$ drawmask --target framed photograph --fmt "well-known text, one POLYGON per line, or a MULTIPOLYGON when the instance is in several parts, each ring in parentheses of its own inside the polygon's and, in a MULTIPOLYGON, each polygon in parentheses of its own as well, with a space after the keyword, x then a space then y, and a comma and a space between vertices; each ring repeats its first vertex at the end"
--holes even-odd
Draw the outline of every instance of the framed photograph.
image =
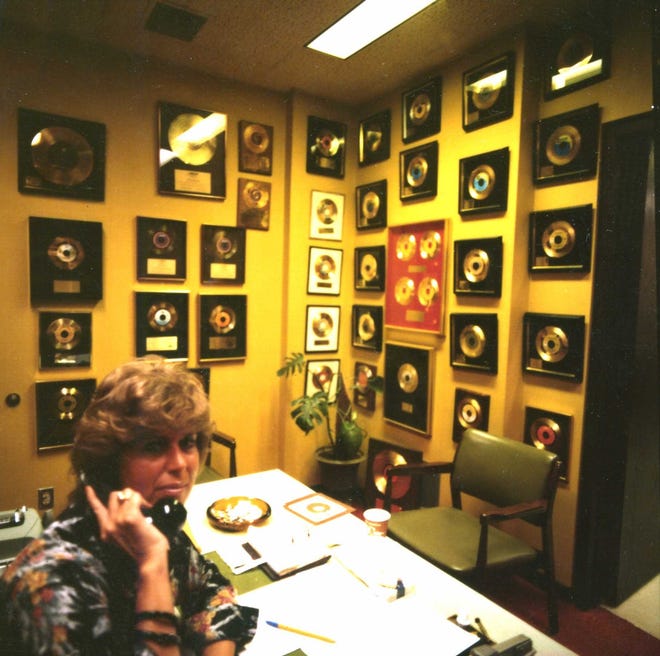
POLYGON ((561 463, 560 470, 560 480, 567 482, 569 461, 572 416, 548 410, 527 406, 525 412, 524 442, 543 450, 547 450, 558 455, 561 463))
POLYGON ((231 360, 244 359, 247 354, 247 295, 204 294, 199 296, 200 362, 219 360, 231 360))
POLYGON ((72 446, 77 422, 87 406, 96 388, 96 379, 86 378, 84 379, 49 381, 39 381, 35 382, 36 396, 37 451, 41 452, 53 449, 72 446))
POLYGON ((380 306, 366 305, 353 305, 352 310, 352 345, 357 348, 365 349, 380 352, 382 349, 383 325, 383 308, 380 306))
POLYGON ((388 109, 380 112, 360 121, 359 125, 358 146, 358 162, 360 166, 365 166, 386 160, 390 157, 391 119, 390 110, 388 109))
POLYGON ((405 144, 420 140, 440 132, 441 122, 442 80, 438 77, 406 92, 402 96, 402 139, 405 144))
POLYGON ((137 216, 137 279, 142 281, 153 280, 161 280, 184 281, 186 277, 186 235, 187 225, 185 221, 137 216))
POLYGON ((387 223, 387 180, 383 179, 372 183, 363 185, 356 187, 356 229, 359 231, 386 227, 387 223))
POLYGON ((306 309, 305 353, 318 352, 338 352, 340 314, 340 306, 330 306, 308 305, 306 309))
POLYGON ((372 291, 381 292, 385 290, 386 254, 386 248, 383 244, 378 246, 361 247, 355 248, 354 255, 354 289, 361 291, 372 291))
POLYGON ((51 369, 90 366, 91 362, 92 334, 92 314, 88 312, 39 312, 39 369, 51 369))
POLYGON ((469 70, 463 74, 463 130, 472 131, 491 124, 510 118, 513 112, 515 65, 515 53, 507 53, 493 60, 469 70))
POLYGON ((458 295, 468 295, 489 296, 495 298, 501 298, 503 249, 502 244, 502 237, 462 240, 455 240, 454 245, 454 293, 458 295))
POLYGON ((328 396, 328 402, 333 404, 336 400, 340 363, 340 359, 327 359, 323 360, 307 360, 306 364, 305 381, 305 395, 311 396, 318 392, 325 392, 328 396))
POLYGON ((161 102, 158 106, 159 151, 158 190, 160 194, 172 194, 219 200, 226 198, 226 177, 225 162, 227 115, 216 111, 192 108, 171 103, 161 102))
POLYGON ((394 342, 386 342, 385 351, 384 419, 387 421, 429 437, 431 433, 433 374, 433 348, 423 346, 416 346, 394 342))
POLYGON ((553 210, 530 212, 529 248, 529 271, 536 273, 557 273, 566 272, 587 273, 591 270, 593 210, 592 204, 583 205, 553 210))
POLYGON ((335 193, 313 190, 311 194, 310 229, 310 238, 338 241, 342 240, 345 195, 339 193, 335 193))
POLYGON ((452 367, 480 371, 496 375, 498 368, 498 318, 496 313, 456 313, 451 315, 450 338, 450 363, 452 367))
POLYGON ((534 128, 535 145, 534 150, 534 183, 539 185, 577 181, 594 177, 597 171, 600 123, 600 109, 597 103, 582 108, 537 121, 534 128))
POLYGON ((454 411, 454 417, 452 437, 454 442, 459 442, 464 431, 469 428, 473 428, 486 431, 488 430, 490 400, 490 395, 478 393, 470 390, 458 388, 455 390, 454 411))
POLYGON ((461 159, 459 163, 460 174, 459 191, 459 213, 464 216, 485 213, 505 212, 507 208, 508 196, 509 161, 509 149, 505 147, 501 149, 466 158, 461 159))
POLYGON ((103 201, 105 194, 106 138, 106 126, 100 123, 62 116, 18 107, 18 191, 24 193, 96 201, 103 201))
POLYGON ((388 252, 385 310, 385 325, 440 334, 444 334, 444 323, 446 276, 446 245, 448 241, 448 226, 446 220, 440 220, 388 228, 388 252))
POLYGON ((376 391, 371 387, 370 383, 377 378, 377 367, 368 363, 356 362, 354 370, 353 405, 358 408, 372 412, 375 410, 376 402, 376 391))
POLYGON ((546 314, 528 312, 523 315, 523 372, 555 377, 579 384, 583 377, 585 330, 585 316, 576 315, 546 314))
POLYGON ((255 173, 263 175, 272 175, 273 143, 273 126, 244 120, 239 120, 238 144, 239 148, 239 171, 249 173, 255 173))
POLYGON ((237 225, 244 228, 262 230, 268 230, 270 222, 270 211, 271 183, 267 181, 255 180, 243 178, 238 178, 237 225))
POLYGON ((241 227, 203 224, 201 228, 201 283, 235 284, 242 285, 245 280, 246 250, 246 235, 245 228, 241 227))
POLYGON ((29 217, 30 276, 30 299, 32 304, 60 302, 72 303, 95 302, 103 299, 103 228, 100 222, 45 218, 46 217, 29 217))
POLYGON ((399 164, 400 174, 400 199, 403 201, 423 199, 437 196, 438 164, 438 143, 435 141, 401 152, 399 164))
POLYGON ((343 252, 341 249, 335 249, 316 247, 310 247, 309 253, 307 294, 320 294, 339 295, 341 286, 341 279, 343 252))
POLYGON ((135 316, 136 356, 140 357, 151 354, 159 355, 169 360, 188 360, 188 336, 189 292, 158 292, 140 291, 135 293, 135 316))
POLYGON ((306 167, 308 173, 343 179, 345 162, 345 143, 347 126, 342 123, 313 116, 308 116, 306 167))
POLYGON ((553 29, 555 37, 550 41, 545 59, 544 74, 544 93, 547 101, 601 81, 610 76, 610 30, 605 18, 596 13, 591 13, 589 24, 578 26, 571 24, 557 34, 553 29))

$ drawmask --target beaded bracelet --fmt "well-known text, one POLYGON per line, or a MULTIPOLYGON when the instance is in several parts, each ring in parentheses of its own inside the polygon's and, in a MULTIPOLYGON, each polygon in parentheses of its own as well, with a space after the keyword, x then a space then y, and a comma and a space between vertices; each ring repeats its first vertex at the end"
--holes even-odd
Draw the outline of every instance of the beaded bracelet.
POLYGON ((179 618, 173 613, 162 611, 140 611, 135 614, 135 621, 138 622, 145 620, 152 620, 167 623, 175 627, 179 627, 179 618))
POLYGON ((181 646, 181 640, 178 634, 149 631, 144 631, 136 628, 135 633, 136 637, 142 640, 148 640, 162 646, 181 646))

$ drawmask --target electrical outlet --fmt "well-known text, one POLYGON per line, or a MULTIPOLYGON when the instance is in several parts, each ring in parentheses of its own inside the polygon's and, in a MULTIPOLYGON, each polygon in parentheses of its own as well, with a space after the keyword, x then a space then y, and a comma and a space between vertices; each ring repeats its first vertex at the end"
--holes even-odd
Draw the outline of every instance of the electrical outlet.
POLYGON ((51 487, 38 488, 38 510, 49 510, 53 509, 54 505, 54 489, 55 488, 51 487))

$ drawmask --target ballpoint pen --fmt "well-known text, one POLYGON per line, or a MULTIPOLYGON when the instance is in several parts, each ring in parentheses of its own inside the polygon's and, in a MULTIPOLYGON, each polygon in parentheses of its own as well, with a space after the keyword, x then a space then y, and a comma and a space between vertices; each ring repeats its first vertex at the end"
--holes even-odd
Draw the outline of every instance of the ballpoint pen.
POLYGON ((335 640, 331 638, 314 633, 301 629, 282 624, 278 622, 267 620, 266 624, 273 627, 316 639, 331 643, 335 643, 335 640))

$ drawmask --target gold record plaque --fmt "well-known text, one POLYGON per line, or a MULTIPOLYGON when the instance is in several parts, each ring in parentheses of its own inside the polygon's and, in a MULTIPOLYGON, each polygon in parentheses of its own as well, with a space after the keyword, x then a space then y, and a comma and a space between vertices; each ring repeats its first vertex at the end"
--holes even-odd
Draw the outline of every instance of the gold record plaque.
POLYGON ((465 240, 455 240, 454 245, 454 293, 458 295, 469 294, 499 298, 501 294, 502 274, 502 237, 465 240))
POLYGON ((339 249, 333 249, 314 247, 310 247, 309 251, 308 274, 308 281, 307 290, 308 294, 320 294, 339 295, 341 284, 341 278, 343 251, 339 249))
POLYGON ((270 225, 271 183, 266 181, 239 178, 238 183, 237 225, 247 229, 268 230, 270 225))
POLYGON ((325 392, 328 396, 328 402, 333 404, 336 400, 340 367, 340 360, 336 359, 327 359, 323 360, 307 360, 305 375, 305 395, 312 396, 318 392, 325 392))
POLYGON ((366 230, 386 227, 387 223, 387 180, 385 179, 376 182, 356 187, 356 230, 366 230))
POLYGON ((353 305, 352 310, 352 345, 357 348, 365 349, 380 352, 382 348, 383 322, 383 310, 381 306, 363 305, 353 305))
POLYGON ((273 126, 242 120, 239 123, 239 171, 267 175, 272 175, 273 131, 273 126))
POLYGON ((386 250, 385 246, 373 246, 369 247, 359 247, 355 249, 355 255, 354 259, 355 267, 354 273, 355 285, 355 290, 380 292, 385 290, 385 280, 386 250))
POLYGON ((186 221, 145 217, 137 216, 137 280, 166 280, 183 281, 186 277, 186 221))
POLYGON ((345 124, 309 115, 308 120, 306 167, 308 173, 343 179, 344 175, 345 143, 347 128, 345 124))
POLYGON ((202 262, 201 281, 207 283, 244 284, 245 278, 246 233, 243 227, 211 225, 206 224, 201 226, 201 242, 202 262))
POLYGON ((401 152, 399 158, 400 180, 400 199, 403 201, 423 199, 437 196, 438 166, 438 142, 434 141, 401 152))
POLYGON ((71 303, 97 301, 103 298, 102 280, 103 246, 103 235, 102 224, 98 222, 46 218, 42 217, 29 217, 30 264, 30 296, 32 304, 65 301, 71 303))
POLYGON ((560 462, 559 476, 561 480, 567 481, 569 455, 570 451, 570 436, 572 420, 571 416, 553 411, 527 406, 525 412, 524 442, 542 450, 547 450, 558 455, 560 462))
POLYGON ((170 103, 160 102, 159 107, 159 154, 158 192, 164 194, 175 194, 214 199, 224 199, 226 195, 225 155, 227 119, 226 114, 215 111, 196 109, 170 103))
POLYGON ((365 166, 386 160, 390 157, 390 143, 391 121, 390 110, 385 110, 361 121, 360 122, 359 129, 358 162, 360 166, 365 166))
POLYGON ((375 410, 376 402, 376 391, 373 386, 376 382, 378 378, 377 373, 377 367, 368 363, 356 362, 354 369, 353 404, 358 408, 372 412, 375 410))
POLYGON ((305 352, 336 352, 338 348, 340 313, 340 306, 328 306, 308 305, 306 309, 306 319, 305 352))
POLYGON ((200 355, 200 362, 216 360, 243 359, 247 356, 247 295, 208 295, 204 294, 199 297, 200 355))
POLYGON ((436 78, 403 94, 402 99, 402 116, 403 120, 402 131, 402 139, 405 144, 420 140, 440 132, 441 114, 442 82, 441 78, 436 78))
POLYGON ((91 326, 92 314, 88 312, 39 312, 39 369, 50 369, 89 366, 91 362, 91 349, 92 343, 91 326))
POLYGON ((461 159, 459 163, 460 172, 459 205, 459 213, 464 216, 482 213, 505 212, 507 208, 508 194, 509 162, 509 148, 504 148, 497 150, 466 158, 461 159))
POLYGON ((316 239, 340 241, 343 233, 343 223, 345 198, 343 194, 323 191, 313 190, 311 194, 310 227, 310 237, 316 239))
POLYGON ((21 193, 66 197, 97 201, 104 201, 105 183, 105 163, 106 129, 104 124, 55 115, 24 108, 18 108, 18 188, 21 193))
POLYGON ((471 369, 494 374, 498 372, 498 324, 497 313, 454 313, 450 318, 451 366, 457 368, 471 369))
POLYGON ((169 360, 188 360, 188 336, 189 292, 135 292, 136 354, 139 357, 152 354, 159 355, 169 360))
POLYGON ((490 400, 490 396, 465 389, 457 388, 455 392, 454 411, 454 418, 452 438, 454 442, 459 442, 464 431, 469 428, 474 428, 482 430, 488 430, 490 400))

